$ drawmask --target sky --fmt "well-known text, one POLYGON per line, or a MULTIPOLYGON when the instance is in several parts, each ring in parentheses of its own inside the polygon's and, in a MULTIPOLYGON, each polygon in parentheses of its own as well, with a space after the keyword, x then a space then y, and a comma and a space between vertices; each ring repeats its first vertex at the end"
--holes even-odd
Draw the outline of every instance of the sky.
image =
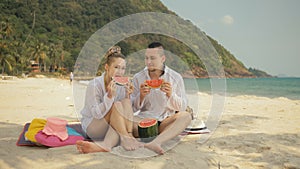
POLYGON ((250 67, 265 71, 269 74, 276 76, 287 76, 300 77, 300 0, 161 0, 164 5, 170 10, 174 12, 181 17, 192 22, 209 36, 216 40, 229 51, 248 68, 250 67))

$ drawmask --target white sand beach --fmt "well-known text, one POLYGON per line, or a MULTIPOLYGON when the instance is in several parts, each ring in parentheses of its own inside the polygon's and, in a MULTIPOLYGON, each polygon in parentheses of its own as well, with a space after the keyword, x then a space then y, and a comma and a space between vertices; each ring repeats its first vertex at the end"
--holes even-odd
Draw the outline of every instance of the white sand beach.
MULTIPOLYGON (((271 98, 252 96, 244 96, 226 97, 223 113, 217 129, 209 139, 203 144, 197 143, 198 139, 204 135, 188 135, 177 145, 162 155, 146 158, 129 158, 110 153, 102 153, 82 154, 78 153, 74 145, 55 148, 16 146, 16 143, 25 123, 30 122, 35 118, 59 117, 67 120, 70 122, 74 122, 78 120, 74 105, 74 101, 72 87, 67 79, 43 78, 36 78, 18 79, 16 78, 12 80, 0 80, 0 168, 5 169, 14 168, 18 169, 37 168, 70 168, 74 169, 78 168, 137 169, 161 169, 165 168, 180 169, 206 169, 204 168, 223 169, 260 169, 264 168, 277 169, 300 169, 300 100, 292 100, 285 98, 271 98)), ((198 118, 203 118, 210 108, 211 104, 211 97, 206 94, 201 94, 201 105, 198 118)))

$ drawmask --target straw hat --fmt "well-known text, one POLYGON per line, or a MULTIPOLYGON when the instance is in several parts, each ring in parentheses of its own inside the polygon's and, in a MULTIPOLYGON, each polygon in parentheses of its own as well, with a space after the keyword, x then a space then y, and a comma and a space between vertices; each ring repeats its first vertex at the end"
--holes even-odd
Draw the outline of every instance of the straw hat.
POLYGON ((67 129, 66 124, 67 126, 67 121, 62 119, 53 117, 48 117, 47 120, 46 124, 43 130, 41 131, 48 135, 54 135, 58 137, 63 141, 67 139, 68 137, 67 129))

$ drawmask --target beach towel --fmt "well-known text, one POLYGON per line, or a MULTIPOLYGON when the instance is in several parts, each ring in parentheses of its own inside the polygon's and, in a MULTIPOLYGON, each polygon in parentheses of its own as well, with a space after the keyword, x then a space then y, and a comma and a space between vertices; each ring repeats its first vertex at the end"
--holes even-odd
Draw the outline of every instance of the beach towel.
POLYGON ((30 142, 32 141, 26 139, 25 136, 25 134, 28 130, 30 123, 26 123, 24 126, 24 127, 20 135, 19 136, 18 141, 16 143, 17 146, 37 146, 34 142, 30 142))
MULTIPOLYGON (((26 123, 23 128, 22 132, 20 134, 18 139, 16 143, 17 146, 40 146, 42 145, 33 142, 27 139, 26 140, 25 134, 28 130, 29 127, 31 123, 26 123)), ((75 123, 71 124, 67 124, 67 127, 69 127, 73 129, 72 133, 73 132, 76 132, 82 136, 83 136, 84 140, 88 140, 88 141, 90 140, 86 135, 84 131, 83 131, 80 123, 75 123)))
MULTIPOLYGON (((196 123, 193 123, 185 129, 181 134, 181 135, 198 134, 206 134, 210 132, 210 130, 206 127, 204 123, 202 123, 199 125, 193 125, 196 123)), ((18 141, 16 143, 17 146, 40 146, 35 143, 30 141, 25 138, 25 134, 27 131, 30 124, 31 123, 26 123, 21 133, 20 133, 18 141)), ((88 141, 92 141, 86 134, 83 130, 81 124, 79 123, 75 123, 71 124, 67 124, 67 127, 69 127, 73 129, 82 136, 84 137, 84 140, 88 141)))

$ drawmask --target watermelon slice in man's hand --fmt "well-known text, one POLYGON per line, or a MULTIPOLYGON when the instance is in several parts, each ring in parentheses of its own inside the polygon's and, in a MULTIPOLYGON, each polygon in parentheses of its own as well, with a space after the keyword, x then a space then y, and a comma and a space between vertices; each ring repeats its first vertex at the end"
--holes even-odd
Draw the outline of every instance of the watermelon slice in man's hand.
POLYGON ((146 80, 147 86, 149 86, 149 87, 154 89, 159 88, 160 88, 163 83, 163 79, 156 79, 152 80, 146 80))

